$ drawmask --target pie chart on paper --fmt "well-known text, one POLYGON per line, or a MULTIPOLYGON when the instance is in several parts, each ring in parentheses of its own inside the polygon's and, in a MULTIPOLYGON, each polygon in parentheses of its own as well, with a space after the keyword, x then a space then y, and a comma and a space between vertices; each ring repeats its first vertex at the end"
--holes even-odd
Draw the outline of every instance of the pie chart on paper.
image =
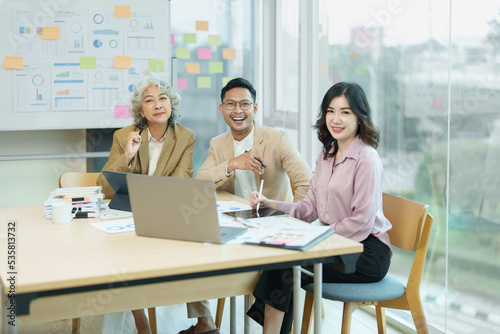
POLYGON ((102 47, 102 41, 100 40, 94 40, 93 44, 95 48, 99 48, 102 47))

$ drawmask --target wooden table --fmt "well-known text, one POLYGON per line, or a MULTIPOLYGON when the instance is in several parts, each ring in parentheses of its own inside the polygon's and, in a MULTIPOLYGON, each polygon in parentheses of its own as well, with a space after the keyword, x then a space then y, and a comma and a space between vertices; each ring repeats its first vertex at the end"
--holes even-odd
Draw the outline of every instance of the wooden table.
MULTIPOLYGON (((6 307, 2 307, 3 333, 16 332, 18 326, 9 326, 9 316, 13 309, 9 295, 15 294, 15 312, 24 321, 50 321, 173 304, 248 294, 252 292, 256 284, 259 270, 282 268, 304 264, 333 262, 339 255, 363 252, 361 244, 334 234, 306 252, 239 244, 219 245, 143 237, 139 237, 134 233, 108 234, 88 224, 98 219, 74 219, 70 224, 58 225, 44 218, 43 205, 32 206, 0 208, 0 238, 2 301, 6 307)), ((218 193, 218 200, 239 200, 236 196, 226 193, 218 193)))

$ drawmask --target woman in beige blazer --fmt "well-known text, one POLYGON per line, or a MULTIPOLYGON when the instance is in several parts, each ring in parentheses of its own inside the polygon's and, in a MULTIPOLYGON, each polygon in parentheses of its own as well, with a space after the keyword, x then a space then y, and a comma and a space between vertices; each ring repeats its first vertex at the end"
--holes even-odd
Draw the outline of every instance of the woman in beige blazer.
MULTIPOLYGON (((116 131, 114 135, 109 159, 102 170, 106 170, 137 174, 187 177, 191 178, 194 172, 193 155, 195 140, 195 132, 180 125, 176 121, 180 115, 180 96, 165 82, 155 79, 149 79, 139 84, 133 96, 131 111, 134 120, 134 124, 116 131)), ((103 192, 107 198, 113 198, 114 192, 102 173, 97 180, 97 184, 103 187, 103 192)))
MULTIPOLYGON (((134 124, 119 130, 114 133, 109 159, 103 168, 105 170, 139 174, 184 177, 191 178, 194 172, 193 155, 195 140, 195 132, 176 123, 180 113, 179 109, 181 98, 167 83, 156 79, 149 79, 144 82, 140 83, 134 93, 131 105, 131 112, 134 120, 134 124)), ((137 329, 139 334, 145 334, 152 333, 143 309, 132 311, 137 329)), ((101 172, 96 183, 101 186, 107 198, 113 197, 114 192, 101 172)))

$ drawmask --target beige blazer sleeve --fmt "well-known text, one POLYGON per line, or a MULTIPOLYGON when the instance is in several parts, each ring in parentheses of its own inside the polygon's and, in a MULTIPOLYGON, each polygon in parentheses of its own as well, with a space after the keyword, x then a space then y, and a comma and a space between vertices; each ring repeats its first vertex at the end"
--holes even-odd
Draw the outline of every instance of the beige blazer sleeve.
POLYGON ((234 155, 232 138, 230 133, 226 133, 216 137, 211 140, 209 150, 206 159, 194 177, 197 179, 204 179, 211 180, 214 182, 216 189, 233 193, 234 179, 234 172, 229 176, 226 175, 226 168, 230 159, 232 159, 234 155))

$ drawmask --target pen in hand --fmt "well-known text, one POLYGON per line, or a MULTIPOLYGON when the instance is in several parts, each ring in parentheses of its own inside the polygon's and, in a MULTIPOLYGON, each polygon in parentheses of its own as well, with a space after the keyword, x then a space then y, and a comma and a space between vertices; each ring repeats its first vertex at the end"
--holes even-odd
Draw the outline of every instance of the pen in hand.
MULTIPOLYGON (((257 159, 263 168, 267 168, 267 166, 261 161, 257 159)), ((245 150, 245 153, 249 153, 249 151, 247 150, 245 150)))
MULTIPOLYGON (((263 187, 264 179, 262 179, 260 185, 259 193, 258 197, 259 199, 262 195, 262 191, 263 187)), ((258 215, 258 211, 260 206, 260 201, 257 205, 256 210, 256 211, 258 215)))

